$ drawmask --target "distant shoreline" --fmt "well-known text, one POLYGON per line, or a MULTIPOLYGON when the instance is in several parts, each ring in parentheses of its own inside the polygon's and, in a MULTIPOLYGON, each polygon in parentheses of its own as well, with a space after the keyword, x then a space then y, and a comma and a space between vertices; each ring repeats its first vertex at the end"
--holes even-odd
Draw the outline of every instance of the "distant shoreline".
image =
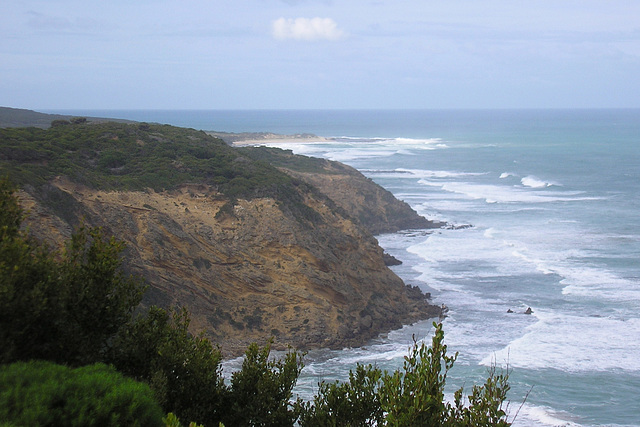
POLYGON ((304 143, 310 143, 332 141, 331 138, 318 137, 312 138, 291 138, 283 137, 281 138, 268 138, 257 140, 246 140, 236 141, 231 144, 234 146, 249 146, 254 145, 277 144, 304 143))
POLYGON ((209 135, 220 138, 228 144, 234 146, 247 146, 273 144, 304 143, 308 143, 332 141, 333 138, 322 137, 312 134, 300 134, 288 135, 269 133, 233 133, 210 131, 205 131, 209 135))

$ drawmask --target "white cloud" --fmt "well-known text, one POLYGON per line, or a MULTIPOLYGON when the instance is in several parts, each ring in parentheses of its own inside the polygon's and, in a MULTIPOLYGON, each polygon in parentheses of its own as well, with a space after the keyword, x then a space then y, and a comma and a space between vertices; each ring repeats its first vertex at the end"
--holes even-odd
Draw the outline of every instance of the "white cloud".
POLYGON ((282 17, 274 21, 272 25, 272 33, 275 38, 281 40, 291 39, 300 40, 337 40, 346 36, 345 32, 338 28, 336 22, 330 18, 306 18, 286 19, 282 17))

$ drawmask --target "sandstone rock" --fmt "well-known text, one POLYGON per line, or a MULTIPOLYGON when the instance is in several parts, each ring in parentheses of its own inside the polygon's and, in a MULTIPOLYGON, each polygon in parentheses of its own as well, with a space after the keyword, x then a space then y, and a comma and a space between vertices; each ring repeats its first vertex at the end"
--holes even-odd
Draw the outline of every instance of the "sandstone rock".
MULTIPOLYGON (((408 288, 385 264, 382 250, 371 232, 349 214, 352 204, 337 209, 324 195, 308 192, 303 194, 305 204, 318 213, 318 222, 305 221, 280 208, 273 199, 238 200, 231 216, 215 216, 227 200, 213 189, 197 185, 185 185, 172 192, 139 191, 135 192, 99 191, 81 186, 64 179, 56 179, 46 192, 65 201, 64 214, 48 207, 38 191, 21 192, 22 201, 30 208, 28 225, 34 236, 60 242, 81 219, 89 226, 103 226, 106 231, 127 243, 124 263, 127 271, 144 276, 150 286, 144 300, 145 304, 186 306, 191 312, 193 332, 203 332, 228 355, 241 354, 250 342, 264 343, 273 336, 277 340, 276 349, 289 345, 299 348, 357 346, 382 333, 433 315, 433 308, 419 291, 408 288)), ((325 189, 333 185, 350 194, 358 194, 374 184, 365 180, 350 188, 346 177, 308 176, 304 178, 325 189)), ((383 206, 385 195, 373 197, 379 217, 372 226, 376 232, 386 228, 381 224, 391 211, 383 206)), ((401 223, 396 222, 386 230, 398 229, 401 223)), ((418 219, 416 225, 425 224, 418 219)))

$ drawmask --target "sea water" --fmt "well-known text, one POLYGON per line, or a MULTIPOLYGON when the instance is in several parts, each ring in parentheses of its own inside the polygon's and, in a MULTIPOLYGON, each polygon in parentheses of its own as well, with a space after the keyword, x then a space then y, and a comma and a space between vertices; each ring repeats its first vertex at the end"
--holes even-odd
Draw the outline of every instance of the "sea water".
MULTIPOLYGON (((510 371, 509 418, 520 426, 553 426, 640 425, 640 110, 371 111, 98 111, 77 113, 167 123, 200 129, 234 132, 314 133, 332 140, 280 145, 297 153, 341 161, 353 166, 409 204, 422 216, 451 224, 449 228, 437 230, 411 230, 378 236, 382 248, 404 262, 393 270, 407 282, 431 293, 435 304, 446 304, 450 310, 444 322, 445 339, 450 351, 460 354, 448 378, 447 396, 463 385, 467 390, 487 377, 487 369, 494 364, 510 371)), ((344 380, 357 363, 374 364, 384 369, 399 369, 414 337, 429 341, 433 332, 432 321, 424 321, 380 337, 362 348, 310 351, 296 392, 306 398, 317 392, 319 381, 344 380)))

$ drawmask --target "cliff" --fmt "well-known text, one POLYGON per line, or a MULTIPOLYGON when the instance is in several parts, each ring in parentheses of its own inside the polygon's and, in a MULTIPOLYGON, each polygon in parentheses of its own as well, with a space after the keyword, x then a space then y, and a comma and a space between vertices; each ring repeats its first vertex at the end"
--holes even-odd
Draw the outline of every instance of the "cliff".
POLYGON ((285 152, 269 151, 269 156, 280 157, 280 161, 270 160, 281 169, 271 166, 261 149, 235 149, 201 132, 158 125, 94 124, 79 123, 43 130, 1 131, 0 165, 23 189, 19 195, 29 212, 28 223, 31 234, 56 246, 79 223, 102 227, 128 244, 124 259, 126 270, 144 277, 149 284, 144 304, 187 306, 191 312, 193 332, 203 331, 228 354, 238 354, 252 341, 263 342, 273 335, 278 348, 292 345, 298 348, 356 346, 381 333, 439 313, 418 290, 406 286, 385 264, 382 250, 371 232, 390 231, 412 224, 434 227, 388 194, 356 171, 333 162, 311 160, 285 152), (402 209, 402 220, 393 222, 395 209, 402 209))
POLYGON ((365 227, 374 235, 395 232, 408 229, 426 229, 444 227, 445 223, 431 221, 419 215, 406 203, 395 198, 393 194, 381 187, 352 167, 341 163, 324 159, 295 155, 291 151, 264 147, 256 147, 242 150, 249 150, 247 154, 257 159, 267 161, 289 175, 308 183, 318 189, 341 208, 353 219, 365 227))

